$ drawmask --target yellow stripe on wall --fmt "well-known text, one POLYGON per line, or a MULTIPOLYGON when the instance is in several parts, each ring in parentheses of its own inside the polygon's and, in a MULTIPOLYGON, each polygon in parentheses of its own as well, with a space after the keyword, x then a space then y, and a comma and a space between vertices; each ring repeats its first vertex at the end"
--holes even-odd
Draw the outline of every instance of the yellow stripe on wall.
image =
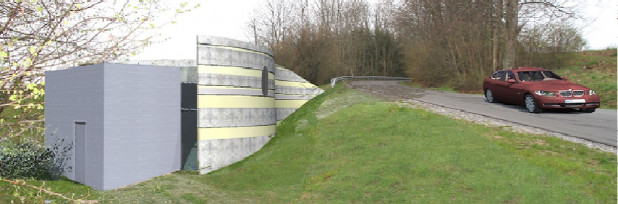
MULTIPOLYGON (((258 77, 262 78, 262 71, 260 70, 249 69, 240 67, 226 66, 216 66, 198 65, 198 71, 197 69, 198 74, 213 74, 230 75, 243 76, 258 77)), ((275 78, 274 74, 269 72, 269 79, 273 79, 275 78)))
POLYGON ((275 85, 284 86, 288 86, 304 88, 316 88, 317 86, 313 84, 306 82, 295 82, 289 81, 275 80, 275 85))
POLYGON ((201 140, 227 139, 238 138, 243 138, 264 136, 268 136, 275 133, 276 125, 271 125, 267 126, 262 126, 240 127, 213 128, 198 128, 197 135, 198 133, 198 139, 201 140))
POLYGON ((308 101, 309 100, 276 100, 275 103, 275 107, 278 108, 298 108, 308 101))
POLYGON ((275 99, 271 97, 242 96, 218 95, 197 95, 197 104, 198 108, 273 108, 275 104, 275 99))

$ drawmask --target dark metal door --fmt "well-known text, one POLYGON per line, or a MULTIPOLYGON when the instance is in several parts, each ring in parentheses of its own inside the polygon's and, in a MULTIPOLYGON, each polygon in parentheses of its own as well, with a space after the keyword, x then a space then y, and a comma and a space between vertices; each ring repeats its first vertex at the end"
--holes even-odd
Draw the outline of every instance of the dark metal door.
POLYGON ((197 110, 197 84, 189 83, 182 83, 181 86, 181 165, 180 169, 191 170, 197 170, 197 117, 198 119, 197 110))

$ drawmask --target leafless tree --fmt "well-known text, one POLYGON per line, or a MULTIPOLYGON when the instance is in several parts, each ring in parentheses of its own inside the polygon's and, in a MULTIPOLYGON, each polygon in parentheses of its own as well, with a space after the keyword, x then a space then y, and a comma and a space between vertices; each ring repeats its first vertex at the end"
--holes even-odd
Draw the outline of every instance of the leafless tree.
MULTIPOLYGON (((295 71, 315 83, 324 83, 331 77, 343 75, 407 75, 422 83, 432 86, 450 86, 462 89, 477 89, 485 75, 498 69, 513 67, 526 60, 530 61, 520 34, 554 20, 567 21, 577 16, 574 5, 565 0, 522 1, 514 0, 380 0, 373 4, 363 0, 270 0, 271 3, 259 9, 271 15, 257 15, 249 26, 253 30, 255 40, 268 45, 274 50, 277 62, 295 71), (288 23, 268 23, 277 22, 278 16, 286 16, 288 23)), ((567 46, 564 42, 559 46, 567 46)))

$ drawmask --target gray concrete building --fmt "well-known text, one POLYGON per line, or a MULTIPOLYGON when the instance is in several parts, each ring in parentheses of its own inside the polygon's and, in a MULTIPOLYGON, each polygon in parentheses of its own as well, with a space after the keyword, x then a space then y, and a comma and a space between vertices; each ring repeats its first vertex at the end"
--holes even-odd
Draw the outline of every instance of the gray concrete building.
POLYGON ((114 64, 99 64, 76 67, 65 70, 46 72, 45 113, 46 143, 48 147, 65 139, 62 145, 72 145, 73 149, 68 155, 67 168, 65 175, 69 178, 99 190, 108 190, 132 184, 175 171, 181 168, 180 93, 180 72, 178 68, 172 67, 114 64))
POLYGON ((46 72, 46 146, 50 147, 64 139, 64 144, 74 147, 69 150, 66 177, 100 190, 112 189, 132 184, 181 169, 198 170, 202 175, 239 161, 261 149, 275 134, 277 122, 283 120, 306 102, 324 91, 287 69, 275 65, 272 50, 245 42, 219 37, 197 36, 197 55, 196 59, 176 60, 137 61, 132 64, 102 64, 76 67, 65 70, 46 72))

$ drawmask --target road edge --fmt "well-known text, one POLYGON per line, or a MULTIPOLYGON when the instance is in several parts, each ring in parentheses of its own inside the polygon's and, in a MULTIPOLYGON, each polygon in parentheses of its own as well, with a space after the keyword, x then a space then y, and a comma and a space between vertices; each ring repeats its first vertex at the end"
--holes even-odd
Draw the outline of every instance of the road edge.
POLYGON ((529 126, 484 115, 453 108, 427 102, 411 99, 406 99, 404 100, 400 100, 396 102, 398 105, 413 108, 419 108, 452 118, 464 120, 484 125, 498 127, 503 127, 508 130, 516 132, 525 133, 544 135, 561 138, 561 139, 572 142, 582 144, 590 148, 599 150, 605 152, 610 152, 618 155, 618 148, 613 146, 600 143, 589 140, 571 136, 562 133, 554 132, 537 127, 529 126))

